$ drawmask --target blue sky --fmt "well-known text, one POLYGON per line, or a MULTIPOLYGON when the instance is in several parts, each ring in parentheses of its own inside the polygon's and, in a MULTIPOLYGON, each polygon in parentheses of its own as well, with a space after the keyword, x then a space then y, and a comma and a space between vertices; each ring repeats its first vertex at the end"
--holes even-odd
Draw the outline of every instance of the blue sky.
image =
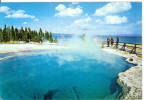
POLYGON ((14 26, 20 28, 21 26, 26 27, 30 27, 37 30, 41 27, 44 31, 46 30, 50 32, 56 33, 77 34, 84 34, 82 33, 93 35, 97 34, 98 35, 137 35, 141 36, 142 34, 142 3, 138 2, 85 2, 78 3, 66 2, 51 3, 47 2, 49 3, 0 3, 0 27, 3 27, 5 24, 9 26, 13 25, 14 26))

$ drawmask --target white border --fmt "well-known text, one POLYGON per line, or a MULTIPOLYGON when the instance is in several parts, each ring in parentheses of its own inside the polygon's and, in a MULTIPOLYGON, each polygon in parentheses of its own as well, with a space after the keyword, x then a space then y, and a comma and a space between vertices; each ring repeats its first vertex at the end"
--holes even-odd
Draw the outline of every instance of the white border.
POLYGON ((142 0, 1 0, 1 2, 114 2, 112 1, 117 2, 122 2, 120 1, 124 2, 122 1, 131 2, 142 2, 142 0))
POLYGON ((142 52, 143 56, 143 57, 142 61, 143 59, 142 66, 142 90, 143 98, 141 99, 146 100, 146 94, 145 96, 146 90, 146 77, 145 79, 146 73, 146 67, 145 69, 146 63, 146 53, 144 53, 144 50, 146 52, 146 44, 145 46, 146 42, 146 33, 145 35, 146 29, 145 31, 146 27, 145 29, 146 23, 145 24, 146 20, 146 14, 144 13, 146 10, 146 6, 144 6, 146 2, 143 0, 142 5, 142 34, 143 42, 142 40, 143 47, 142 48, 143 54, 142 52))
POLYGON ((142 48, 143 51, 143 57, 142 70, 143 68, 142 72, 143 70, 142 75, 142 93, 143 95, 142 100, 146 100, 146 94, 145 96, 146 90, 146 77, 145 79, 146 73, 146 67, 145 69, 146 65, 146 53, 144 53, 144 51, 146 52, 146 44, 145 46, 146 42, 146 30, 145 32, 146 26, 145 28, 146 24, 145 22, 146 22, 145 18, 146 20, 146 14, 144 13, 146 10, 146 6, 143 5, 146 5, 144 0, 0 0, 2 2, 123 2, 121 1, 125 2, 123 1, 130 2, 142 2, 142 42, 143 48, 142 46, 143 50, 142 48))

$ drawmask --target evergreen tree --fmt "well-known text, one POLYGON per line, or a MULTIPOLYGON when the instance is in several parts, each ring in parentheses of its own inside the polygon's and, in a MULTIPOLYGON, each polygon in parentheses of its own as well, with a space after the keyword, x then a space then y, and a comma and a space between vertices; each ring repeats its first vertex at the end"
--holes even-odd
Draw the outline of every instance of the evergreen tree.
POLYGON ((37 31, 34 31, 34 42, 40 42, 40 38, 37 33, 37 31))
POLYGON ((21 27, 19 35, 19 40, 22 41, 24 40, 24 35, 23 37, 24 32, 23 27, 21 27))
POLYGON ((17 28, 16 27, 14 33, 15 31, 15 41, 16 41, 20 40, 18 39, 19 35, 19 32, 17 28))
POLYGON ((56 37, 53 41, 53 37, 51 31, 49 34, 46 30, 44 35, 43 32, 41 28, 40 29, 38 33, 36 30, 31 30, 31 28, 27 28, 27 26, 25 29, 22 27, 19 29, 12 27, 14 26, 8 27, 5 25, 3 29, 1 27, 0 30, 0 42, 4 42, 15 41, 20 41, 31 42, 29 41, 38 42, 42 42, 44 38, 44 36, 47 41, 48 39, 50 43, 56 42, 55 43, 59 42, 57 40, 57 39, 56 37))
POLYGON ((31 31, 30 27, 26 30, 28 30, 27 34, 28 42, 30 42, 32 37, 31 36, 31 31))
POLYGON ((9 26, 6 28, 7 36, 7 41, 11 41, 12 37, 11 30, 9 26))
POLYGON ((31 41, 35 42, 35 31, 31 31, 31 41))
POLYGON ((23 41, 28 42, 28 36, 27 38, 28 34, 27 28, 26 27, 23 35, 23 41))
POLYGON ((49 40, 49 34, 47 30, 45 33, 45 39, 48 40, 49 40))
POLYGON ((41 28, 40 27, 39 34, 39 39, 41 43, 43 40, 43 33, 41 28))
POLYGON ((0 30, 0 42, 3 42, 3 33, 1 27, 0 30))
POLYGON ((5 42, 9 41, 8 40, 7 28, 5 24, 3 31, 3 41, 5 42))
POLYGON ((51 44, 53 41, 52 33, 50 31, 49 36, 49 40, 51 44))
POLYGON ((15 41, 16 36, 15 33, 14 28, 15 27, 11 26, 11 31, 10 36, 10 40, 15 41))

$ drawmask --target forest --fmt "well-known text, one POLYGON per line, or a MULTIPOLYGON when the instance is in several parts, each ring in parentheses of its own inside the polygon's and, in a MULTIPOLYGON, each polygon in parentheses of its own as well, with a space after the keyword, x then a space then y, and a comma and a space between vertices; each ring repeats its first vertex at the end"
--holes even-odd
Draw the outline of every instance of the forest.
POLYGON ((46 30, 44 34, 42 30, 40 27, 39 31, 33 30, 29 27, 24 27, 26 28, 21 27, 20 29, 16 28, 15 29, 12 25, 11 28, 9 25, 7 28, 6 24, 3 29, 1 27, 0 30, 0 42, 4 42, 5 44, 5 42, 18 41, 23 41, 27 43, 28 42, 37 42, 41 43, 45 40, 47 40, 51 43, 56 43, 58 42, 57 38, 53 38, 52 33, 47 31, 46 30))

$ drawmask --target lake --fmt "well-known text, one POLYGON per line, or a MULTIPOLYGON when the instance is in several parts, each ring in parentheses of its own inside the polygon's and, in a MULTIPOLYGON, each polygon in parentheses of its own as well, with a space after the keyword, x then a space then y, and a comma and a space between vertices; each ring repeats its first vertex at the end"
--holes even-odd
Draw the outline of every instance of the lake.
POLYGON ((23 56, 16 56, 12 58, 6 60, 0 61, 0 97, 4 100, 44 100, 44 97, 48 97, 51 100, 99 100, 103 99, 105 100, 114 99, 118 99, 121 94, 121 90, 120 86, 116 82, 118 73, 124 71, 132 66, 132 64, 127 63, 124 58, 104 52, 99 49, 95 52, 80 52, 67 50, 41 51, 32 51, 24 52, 23 56))

